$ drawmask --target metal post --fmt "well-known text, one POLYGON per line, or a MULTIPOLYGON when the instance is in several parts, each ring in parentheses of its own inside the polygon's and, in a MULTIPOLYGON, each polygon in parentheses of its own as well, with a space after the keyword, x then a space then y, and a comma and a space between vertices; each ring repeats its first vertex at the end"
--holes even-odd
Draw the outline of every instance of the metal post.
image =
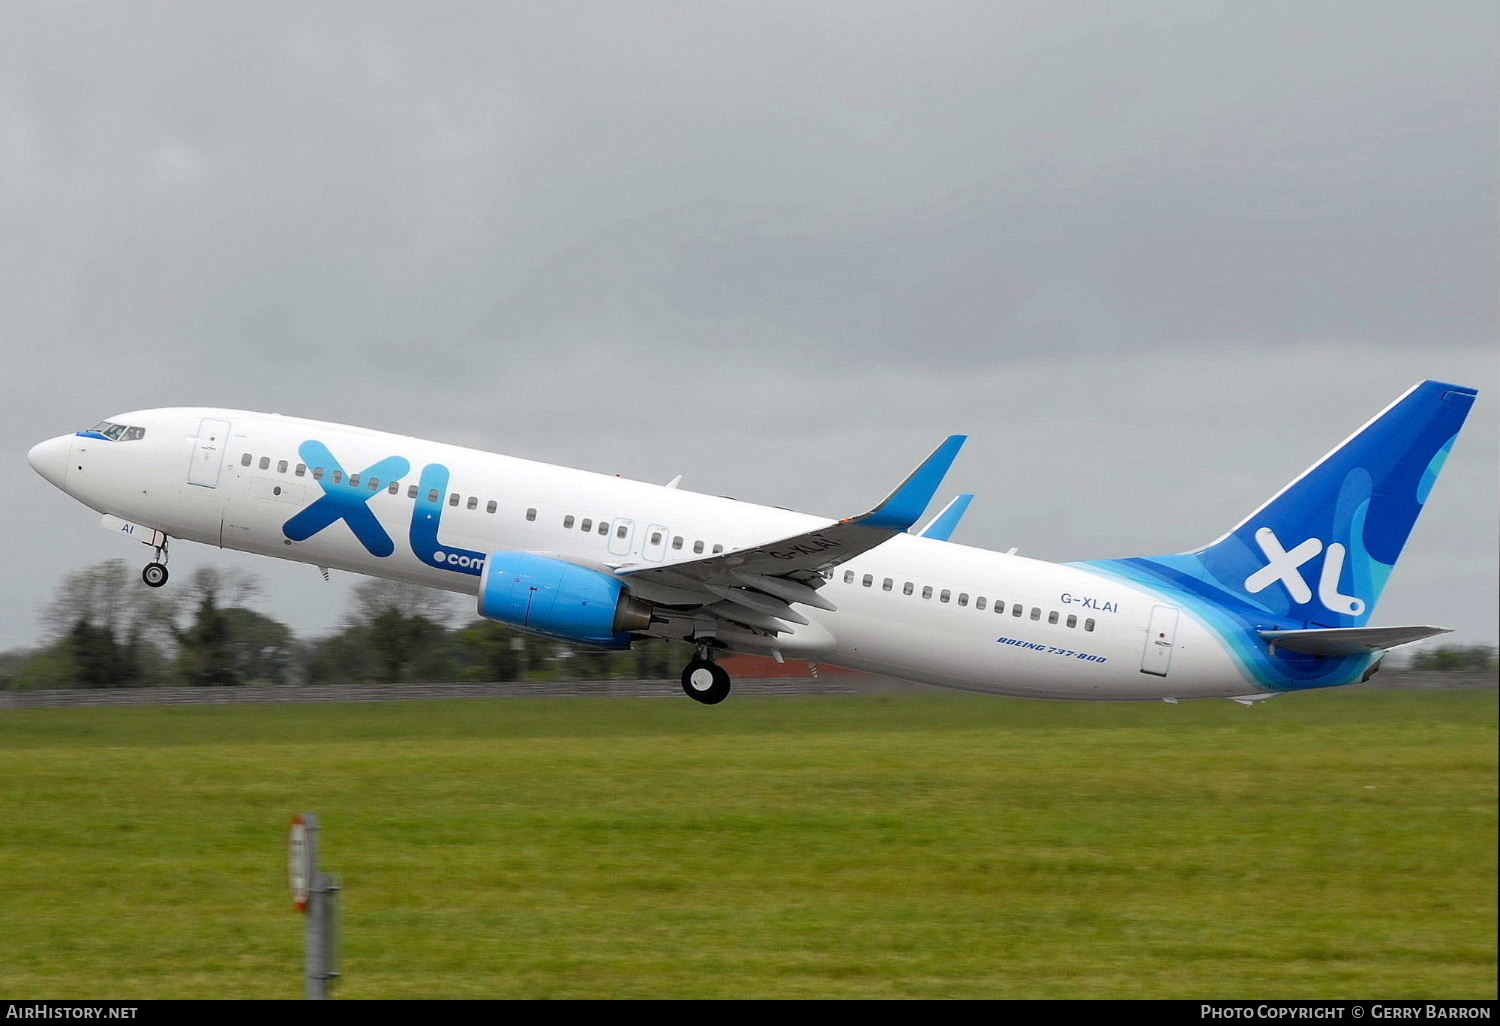
POLYGON ((339 878, 333 874, 316 872, 311 890, 307 926, 307 998, 313 1000, 328 1000, 332 980, 339 976, 336 966, 336 924, 337 896, 341 888, 339 878))
POLYGON ((302 817, 306 825, 307 846, 306 863, 308 895, 308 906, 306 916, 305 958, 306 996, 309 1000, 327 999, 323 935, 325 924, 325 898, 322 885, 322 874, 319 867, 319 844, 320 824, 316 813, 305 813, 302 817))
POLYGON ((320 825, 316 813, 305 813, 295 818, 293 849, 293 881, 294 895, 301 909, 305 892, 306 933, 305 954, 306 996, 310 1000, 328 999, 330 982, 339 975, 336 968, 336 925, 337 895, 342 886, 337 875, 322 872, 319 867, 319 841, 320 825))

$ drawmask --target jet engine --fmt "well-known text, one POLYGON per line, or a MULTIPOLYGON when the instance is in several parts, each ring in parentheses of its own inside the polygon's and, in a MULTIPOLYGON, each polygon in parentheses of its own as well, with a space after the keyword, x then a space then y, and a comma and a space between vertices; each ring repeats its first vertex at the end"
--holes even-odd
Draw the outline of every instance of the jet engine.
POLYGON ((629 648, 631 631, 646 631, 651 619, 651 605, 631 596, 621 581, 605 573, 535 553, 503 551, 491 554, 485 562, 479 588, 478 609, 481 616, 535 633, 589 645, 611 648, 629 648))

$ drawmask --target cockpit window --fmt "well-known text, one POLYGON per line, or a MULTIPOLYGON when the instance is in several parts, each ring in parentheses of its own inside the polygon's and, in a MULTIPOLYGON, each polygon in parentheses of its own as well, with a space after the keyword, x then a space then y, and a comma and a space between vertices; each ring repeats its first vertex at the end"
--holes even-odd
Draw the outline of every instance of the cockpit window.
POLYGON ((132 441, 142 439, 145 433, 145 428, 129 426, 106 421, 102 421, 89 430, 77 432, 79 435, 113 441, 132 441))

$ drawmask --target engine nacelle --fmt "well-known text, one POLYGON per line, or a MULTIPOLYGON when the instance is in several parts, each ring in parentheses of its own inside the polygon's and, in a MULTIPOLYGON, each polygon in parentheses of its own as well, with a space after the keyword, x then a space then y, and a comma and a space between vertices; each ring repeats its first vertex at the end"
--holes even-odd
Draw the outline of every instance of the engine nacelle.
POLYGON ((504 551, 491 554, 486 560, 480 581, 478 608, 480 615, 527 631, 596 646, 627 649, 630 643, 629 631, 645 630, 650 624, 650 605, 629 595, 621 581, 607 574, 535 553, 504 551))

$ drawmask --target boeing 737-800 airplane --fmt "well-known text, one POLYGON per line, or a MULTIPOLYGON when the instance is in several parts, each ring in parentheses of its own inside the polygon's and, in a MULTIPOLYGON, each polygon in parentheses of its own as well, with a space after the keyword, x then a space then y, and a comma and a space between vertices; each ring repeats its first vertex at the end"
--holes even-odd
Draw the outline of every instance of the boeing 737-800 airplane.
POLYGON ((156 558, 142 571, 146 585, 163 586, 170 537, 476 595, 480 615, 531 632, 579 644, 623 648, 645 637, 687 640, 697 651, 681 675, 685 693, 705 704, 723 701, 731 682, 714 657, 725 649, 820 661, 899 678, 990 693, 1065 699, 1257 698, 1368 679, 1388 649, 1446 631, 1443 627, 1367 627, 1383 588, 1477 394, 1473 389, 1431 381, 1420 383, 1220 538, 1182 554, 1054 564, 949 542, 968 495, 918 533, 911 533, 966 439, 950 436, 902 484, 868 513, 837 520, 561 467, 371 430, 285 416, 215 408, 155 409, 117 415, 93 428, 40 443, 29 452, 30 465, 50 483, 104 515, 104 524, 152 545, 156 558))

